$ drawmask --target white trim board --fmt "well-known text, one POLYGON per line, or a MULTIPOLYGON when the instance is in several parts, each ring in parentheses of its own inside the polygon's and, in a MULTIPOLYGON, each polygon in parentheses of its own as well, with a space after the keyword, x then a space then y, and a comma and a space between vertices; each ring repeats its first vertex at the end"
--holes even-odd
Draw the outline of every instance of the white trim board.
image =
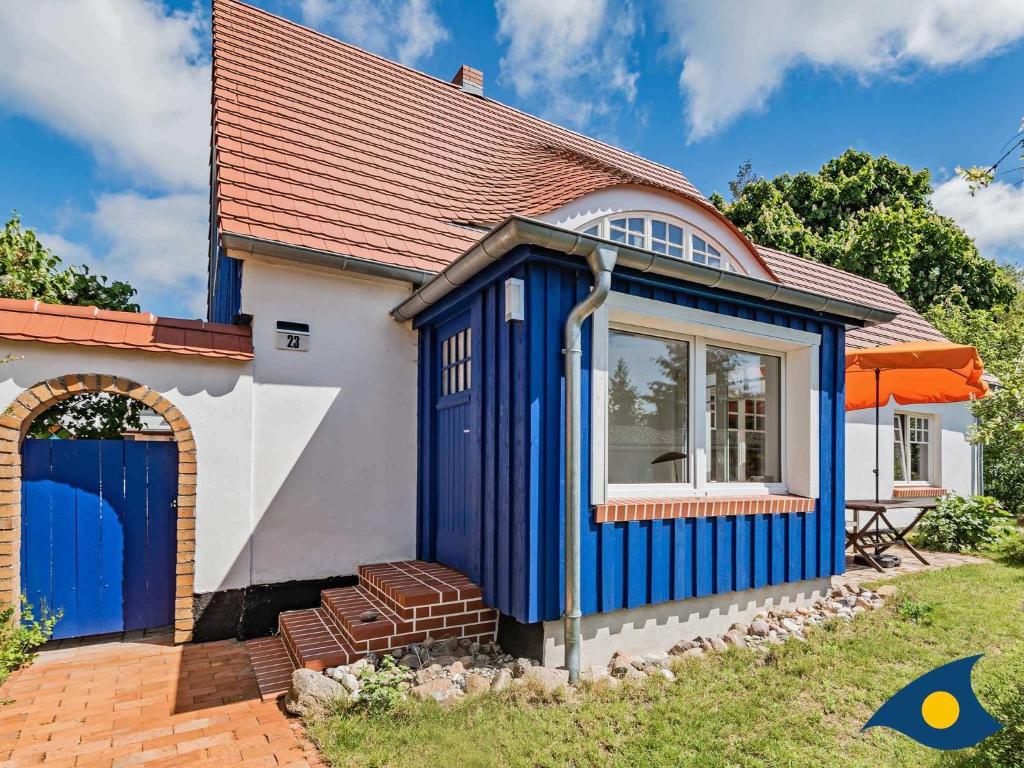
POLYGON ((691 368, 690 415, 692 451, 691 482, 671 487, 662 484, 645 487, 633 485, 615 489, 617 495, 718 495, 724 493, 763 494, 767 492, 787 492, 817 498, 819 485, 819 371, 820 335, 742 318, 738 318, 613 292, 593 316, 591 424, 591 499, 596 505, 609 499, 607 479, 607 436, 608 336, 610 325, 625 325, 678 336, 696 337, 691 368), (704 365, 702 350, 707 340, 779 353, 782 358, 782 483, 769 486, 760 483, 722 484, 706 482, 705 410, 694 381, 700 381, 704 365))

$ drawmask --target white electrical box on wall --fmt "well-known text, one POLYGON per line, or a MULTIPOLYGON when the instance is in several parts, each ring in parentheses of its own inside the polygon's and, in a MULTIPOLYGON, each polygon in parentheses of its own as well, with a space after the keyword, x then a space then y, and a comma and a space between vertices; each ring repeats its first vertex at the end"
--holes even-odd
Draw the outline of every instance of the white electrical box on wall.
POLYGON ((276 347, 283 350, 304 352, 309 350, 310 335, 309 324, 284 321, 278 321, 276 325, 276 347))
POLYGON ((508 278, 505 282, 505 319, 507 322, 512 321, 520 321, 524 320, 525 298, 525 293, 524 280, 517 278, 508 278))

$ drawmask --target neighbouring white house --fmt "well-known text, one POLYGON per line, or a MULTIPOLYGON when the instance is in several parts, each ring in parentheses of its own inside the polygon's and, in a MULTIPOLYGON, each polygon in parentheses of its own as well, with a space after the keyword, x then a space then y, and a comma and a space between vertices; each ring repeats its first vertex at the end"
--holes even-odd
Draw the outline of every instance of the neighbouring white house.
MULTIPOLYGON (((0 587, 6 600, 26 590, 57 605, 75 592, 73 633, 174 621, 180 640, 259 635, 279 628, 293 663, 316 667, 438 633, 493 637, 552 662, 566 655, 560 616, 567 615, 588 654, 720 630, 768 605, 811 601, 844 566, 845 499, 873 494, 874 415, 844 412, 844 350, 942 336, 889 289, 875 282, 752 243, 678 172, 487 99, 481 72, 463 66, 451 82, 436 79, 233 0, 214 0, 209 323, 0 300, 1 350, 18 358, 0 369, 0 397, 11 404, 0 421, 0 587), (42 446, 22 438, 31 420, 55 401, 88 390, 138 397, 165 420, 176 442, 140 441, 132 448, 42 446), (138 508, 145 508, 145 535, 132 528, 138 508), (78 514, 75 528, 56 524, 78 514)), ((963 404, 882 411, 882 494, 979 490, 979 456, 964 438, 971 416, 963 404)))

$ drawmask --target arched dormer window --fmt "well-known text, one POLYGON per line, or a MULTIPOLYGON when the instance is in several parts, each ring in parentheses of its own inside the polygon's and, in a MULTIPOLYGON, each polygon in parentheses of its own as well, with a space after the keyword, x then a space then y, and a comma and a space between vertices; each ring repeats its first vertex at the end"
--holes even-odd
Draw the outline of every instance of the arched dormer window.
POLYGON ((641 212, 611 214, 589 222, 580 229, 583 233, 700 264, 745 274, 746 270, 726 252, 724 248, 705 232, 682 220, 660 214, 641 212))

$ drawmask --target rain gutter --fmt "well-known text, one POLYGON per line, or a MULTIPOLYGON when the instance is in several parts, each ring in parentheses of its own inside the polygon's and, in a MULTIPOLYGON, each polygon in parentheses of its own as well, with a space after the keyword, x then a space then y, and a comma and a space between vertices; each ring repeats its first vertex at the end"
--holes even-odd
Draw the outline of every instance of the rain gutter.
POLYGON ((401 322, 412 320, 420 313, 437 303, 516 247, 522 245, 534 245, 567 254, 588 258, 599 247, 613 247, 618 253, 616 266, 718 289, 816 312, 825 313, 869 326, 892 321, 898 313, 858 303, 826 296, 810 291, 687 261, 595 237, 529 218, 513 216, 496 227, 442 271, 435 275, 391 311, 392 318, 401 322))

